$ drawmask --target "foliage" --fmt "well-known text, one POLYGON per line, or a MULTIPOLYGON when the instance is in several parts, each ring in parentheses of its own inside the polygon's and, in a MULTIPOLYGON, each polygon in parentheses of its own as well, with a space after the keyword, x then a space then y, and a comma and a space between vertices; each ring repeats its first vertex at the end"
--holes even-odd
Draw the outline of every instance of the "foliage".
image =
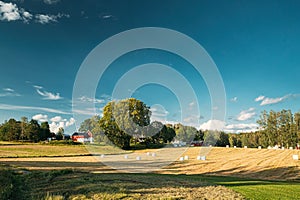
MULTIPOLYGON (((162 127, 160 131, 156 134, 152 136, 147 138, 146 141, 147 141, 146 146, 148 148, 153 144, 161 144, 170 143, 176 135, 176 134, 173 128, 169 127, 166 126, 161 124, 162 127)), ((161 123, 159 122, 154 122, 157 123, 161 123)))
POLYGON ((220 133, 219 131, 207 130, 204 133, 204 141, 205 141, 204 145, 215 145, 219 139, 220 133))
POLYGON ((12 170, 4 166, 0 166, 0 199, 8 199, 6 200, 13 199, 23 199, 23 196, 21 196, 21 187, 20 182, 17 176, 15 175, 14 174, 12 170))
POLYGON ((27 118, 22 116, 21 121, 16 121, 16 120, 12 118, 0 125, 0 140, 3 141, 29 141, 36 142, 40 141, 45 140, 49 137, 51 137, 51 135, 48 122, 42 122, 41 125, 35 120, 33 120, 33 119, 28 122, 27 118))
POLYGON ((122 100, 118 102, 114 101, 110 102, 104 107, 103 112, 103 116, 99 122, 101 127, 104 131, 105 134, 112 143, 119 147, 123 149, 130 149, 130 141, 133 135, 136 138, 145 137, 145 132, 142 132, 140 127, 144 127, 150 125, 150 118, 151 112, 147 106, 143 102, 133 98, 122 100))
POLYGON ((79 142, 75 142, 72 140, 53 140, 48 143, 51 145, 83 145, 83 143, 79 142))
POLYGON ((182 125, 183 124, 175 124, 174 127, 176 134, 175 140, 186 142, 188 144, 190 144, 196 138, 201 138, 200 134, 199 133, 195 127, 182 125))
POLYGON ((59 140, 63 140, 64 138, 64 129, 61 127, 60 127, 56 135, 56 139, 59 140))
POLYGON ((50 128, 48 122, 42 122, 40 128, 40 140, 46 140, 46 139, 51 137, 52 135, 50 131, 50 128))
POLYGON ((260 138, 259 143, 263 146, 271 146, 278 145, 287 148, 291 146, 295 146, 299 142, 300 128, 300 113, 296 113, 293 115, 291 111, 283 109, 282 111, 276 112, 272 110, 270 112, 264 111, 261 114, 260 118, 257 122, 260 126, 260 131, 256 134, 260 134, 260 138))
POLYGON ((95 143, 99 143, 103 142, 105 143, 109 143, 109 141, 107 137, 105 136, 104 131, 101 127, 100 120, 101 119, 100 116, 96 115, 92 117, 83 121, 80 126, 79 131, 84 132, 91 131, 93 135, 93 138, 95 143))
POLYGON ((223 147, 224 147, 229 144, 229 135, 224 132, 220 132, 219 138, 216 143, 216 146, 223 147))
POLYGON ((295 147, 300 141, 300 113, 291 114, 293 113, 289 110, 282 110, 278 112, 271 110, 270 112, 264 111, 261 113, 260 118, 257 122, 260 126, 258 131, 254 132, 247 133, 233 134, 228 134, 230 146, 235 146, 239 147, 246 146, 254 148, 260 146, 265 148, 269 146, 273 146, 277 145, 283 147, 289 148, 290 147, 295 147))

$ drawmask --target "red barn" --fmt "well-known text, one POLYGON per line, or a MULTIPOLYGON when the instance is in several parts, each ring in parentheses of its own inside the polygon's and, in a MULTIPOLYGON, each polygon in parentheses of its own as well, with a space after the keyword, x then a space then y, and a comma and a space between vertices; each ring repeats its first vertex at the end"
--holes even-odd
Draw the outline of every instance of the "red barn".
POLYGON ((87 142, 92 143, 93 141, 93 136, 91 132, 89 131, 85 132, 87 133, 82 133, 76 132, 72 134, 72 140, 75 142, 79 142, 83 143, 87 142))

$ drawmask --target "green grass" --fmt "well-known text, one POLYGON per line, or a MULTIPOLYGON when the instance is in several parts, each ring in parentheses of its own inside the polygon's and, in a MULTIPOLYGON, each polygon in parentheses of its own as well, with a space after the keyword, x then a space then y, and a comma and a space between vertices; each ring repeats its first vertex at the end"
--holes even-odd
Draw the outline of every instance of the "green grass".
POLYGON ((0 168, 0 199, 64 199, 162 199, 253 199, 257 200, 278 199, 298 199, 300 195, 300 183, 294 182, 268 181, 227 177, 196 175, 187 175, 137 174, 126 174, 122 173, 104 174, 96 174, 70 170, 71 169, 44 172, 40 171, 32 171, 29 173, 20 173, 15 169, 2 165, 0 168))
POLYGON ((208 182, 191 179, 185 176, 150 174, 126 174, 122 173, 106 174, 98 174, 86 173, 69 170, 65 170, 46 172, 40 172, 34 171, 22 175, 18 175, 6 166, 0 166, 0 172, 9 171, 9 174, 3 174, 7 181, 7 188, 0 187, 0 195, 2 191, 4 194, 0 199, 36 200, 41 199, 51 200, 66 199, 100 199, 187 199, 217 199, 223 197, 222 199, 244 199, 241 195, 223 186, 216 186, 208 182), (13 180, 21 180, 16 182, 13 180))
MULTIPOLYGON (((279 199, 299 199, 300 195, 300 182, 270 181, 228 177, 196 175, 174 175, 170 174, 166 175, 158 174, 122 174, 118 173, 108 174, 95 174, 70 170, 70 169, 51 171, 29 171, 29 173, 25 170, 10 167, 6 165, 0 165, 0 199, 16 199, 20 200, 25 199, 83 199, 199 199, 203 198, 210 199, 224 198, 231 199, 242 199, 242 198, 258 200, 279 199)), ((116 153, 120 150, 116 148, 100 145, 91 145, 87 146, 79 145, 50 145, 32 144, 28 145, 0 144, 0 157, 31 157, 84 155, 92 153, 116 153)))
POLYGON ((66 145, 62 144, 58 145, 44 144, 23 144, 19 143, 14 145, 10 144, 6 144, 0 145, 0 158, 10 158, 43 157, 53 157, 74 156, 78 156, 96 154, 107 154, 118 153, 122 150, 111 146, 95 145, 66 145))
POLYGON ((206 176, 197 175, 192 177, 201 181, 207 181, 211 183, 225 186, 233 190, 238 192, 249 199, 265 200, 269 199, 272 200, 281 199, 279 200, 290 199, 299 199, 300 195, 300 183, 296 182, 274 181, 265 181, 261 180, 245 179, 232 177, 228 177, 206 176))

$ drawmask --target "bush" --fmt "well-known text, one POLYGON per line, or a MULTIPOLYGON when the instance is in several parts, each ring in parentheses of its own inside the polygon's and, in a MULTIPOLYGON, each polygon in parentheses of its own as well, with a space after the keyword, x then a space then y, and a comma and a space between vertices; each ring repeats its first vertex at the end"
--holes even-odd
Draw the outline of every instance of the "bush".
POLYGON ((0 199, 11 199, 13 192, 13 174, 8 170, 1 170, 0 173, 0 199))
POLYGON ((51 140, 53 141, 49 142, 49 144, 54 145, 81 145, 83 144, 79 142, 75 142, 71 140, 51 140))

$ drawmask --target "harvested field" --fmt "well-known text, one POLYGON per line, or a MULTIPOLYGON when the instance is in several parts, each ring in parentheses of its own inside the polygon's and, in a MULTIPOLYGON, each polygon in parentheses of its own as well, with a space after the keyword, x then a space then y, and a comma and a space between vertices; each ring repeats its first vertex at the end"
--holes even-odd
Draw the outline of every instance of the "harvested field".
MULTIPOLYGON (((87 150, 83 147, 63 146, 31 145, 2 145, 1 149, 0 168, 5 169, 0 171, 7 179, 2 188, 6 188, 4 195, 13 199, 164 199, 271 199, 296 199, 300 194, 299 161, 293 160, 291 155, 300 153, 296 150, 284 150, 216 148, 212 148, 207 155, 206 160, 196 160, 197 156, 204 151, 199 147, 189 148, 182 156, 189 156, 188 160, 181 161, 177 160, 165 167, 157 169, 154 173, 123 173, 103 164, 120 164, 124 169, 124 153, 119 155, 117 150, 102 146, 93 148, 93 152, 98 156, 91 156, 91 149, 87 150), (14 154, 20 155, 22 148, 24 155, 17 157, 8 157, 14 154), (13 176, 8 173, 7 168, 12 170, 12 174, 19 174, 13 176), (59 157, 55 156, 54 152, 60 152, 59 157), (277 180, 285 180, 280 182, 277 180), (19 184, 25 182, 26 184, 19 184)), ((183 149, 176 149, 155 150, 155 149, 130 152, 125 152, 128 156, 126 168, 132 161, 134 167, 140 167, 146 165, 155 165, 155 161, 159 163, 168 155, 177 155, 183 149), (135 160, 137 155, 141 155, 141 160, 135 160), (151 153, 155 153, 154 158, 151 153)))
MULTIPOLYGON (((296 150, 282 150, 254 149, 212 148, 208 155, 206 160, 202 161, 196 159, 200 151, 200 147, 194 147, 187 150, 184 155, 188 155, 190 160, 180 161, 178 160, 158 171, 157 173, 182 174, 202 174, 213 175, 232 176, 248 178, 253 178, 271 180, 300 180, 300 162, 292 159, 292 154, 300 154, 300 152, 296 150)), ((1 158, 0 163, 9 164, 32 170, 72 169, 96 172, 116 172, 111 167, 103 165, 95 156, 74 156, 72 157, 52 157, 30 158, 1 158)), ((153 160, 142 160, 145 164, 149 164, 153 160)), ((157 159, 159 159, 159 152, 157 152, 157 159)), ((65 155, 68 151, 64 151, 65 155)), ((116 160, 118 163, 120 160, 116 160)), ((83 152, 81 148, 79 148, 83 152)))
POLYGON ((216 147, 211 150, 207 156, 207 160, 203 161, 195 160, 199 152, 199 148, 191 148, 183 155, 188 155, 190 159, 187 161, 173 163, 171 166, 166 167, 163 173, 194 174, 205 174, 214 175, 231 176, 253 178, 272 180, 296 180, 300 181, 300 161, 292 160, 292 155, 296 154, 300 155, 300 150, 288 150, 260 149, 226 148, 218 148, 216 147))

